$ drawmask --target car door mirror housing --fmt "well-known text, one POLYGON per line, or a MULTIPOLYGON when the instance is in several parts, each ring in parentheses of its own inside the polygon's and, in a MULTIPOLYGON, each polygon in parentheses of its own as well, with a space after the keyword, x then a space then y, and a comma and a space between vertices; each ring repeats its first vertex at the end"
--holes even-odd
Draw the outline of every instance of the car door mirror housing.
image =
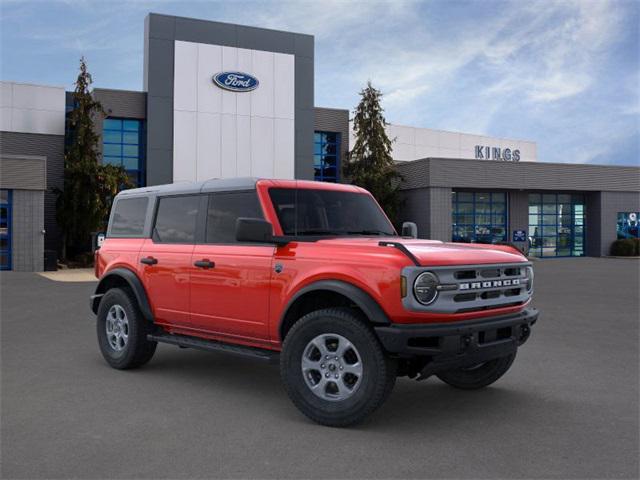
POLYGON ((243 243, 274 243, 280 245, 288 243, 284 238, 274 236, 273 231, 272 224, 266 220, 255 218, 247 218, 239 217, 236 222, 236 241, 243 243))
POLYGON ((402 228, 401 235, 404 237, 415 238, 413 239, 418 238, 418 230, 417 225, 413 222, 405 222, 402 224, 402 228))

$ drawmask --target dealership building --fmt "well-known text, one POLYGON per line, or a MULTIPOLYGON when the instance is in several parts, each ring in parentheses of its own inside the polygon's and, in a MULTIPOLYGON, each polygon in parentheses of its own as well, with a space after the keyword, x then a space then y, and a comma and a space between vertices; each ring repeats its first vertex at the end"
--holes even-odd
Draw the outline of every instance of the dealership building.
MULTIPOLYGON (((94 89, 94 95, 103 105, 107 117, 96 119, 102 161, 123 166, 138 186, 213 178, 264 177, 346 182, 341 170, 352 140, 348 110, 314 106, 314 37, 309 35, 149 13, 145 20, 144 41, 144 83, 142 91, 94 89)), ((386 127, 393 141, 393 157, 401 174, 404 204, 400 220, 416 222, 420 238, 461 242, 513 242, 536 257, 608 256, 611 243, 620 236, 638 236, 637 216, 640 209, 640 168, 584 164, 556 164, 539 161, 536 142, 394 125, 386 127)), ((1 86, 0 123, 0 269, 37 271, 60 249, 60 233, 55 220, 56 189, 62 188, 66 116, 73 107, 72 94, 63 88, 2 81, 1 86)))

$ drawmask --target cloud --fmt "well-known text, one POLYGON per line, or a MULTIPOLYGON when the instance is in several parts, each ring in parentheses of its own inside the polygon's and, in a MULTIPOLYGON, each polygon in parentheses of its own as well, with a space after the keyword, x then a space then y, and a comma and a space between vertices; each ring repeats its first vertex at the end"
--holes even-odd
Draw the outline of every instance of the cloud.
POLYGON ((265 4, 259 4, 261 8, 247 14, 255 24, 268 28, 283 29, 305 33, 312 34, 319 40, 324 40, 336 34, 351 36, 363 27, 364 20, 370 28, 370 21, 388 21, 390 16, 394 17, 401 16, 411 3, 400 0, 392 4, 387 2, 371 1, 352 2, 341 0, 326 0, 321 2, 280 2, 276 8, 270 8, 265 4))
POLYGON ((422 2, 410 1, 294 1, 174 2, 170 1, 98 2, 83 0, 32 2, 3 1, 3 63, 12 73, 30 68, 23 59, 34 59, 33 81, 47 82, 42 69, 70 80, 76 71, 61 72, 61 65, 76 62, 79 53, 89 53, 96 84, 116 88, 135 88, 142 83, 143 18, 149 11, 314 34, 315 38, 315 105, 352 109, 358 101, 358 91, 370 80, 383 91, 387 119, 393 123, 539 141, 540 159, 552 161, 593 161, 619 154, 618 144, 637 145, 638 131, 640 66, 639 62, 638 31, 640 4, 634 1, 579 0, 422 2))
MULTIPOLYGON (((319 30, 329 36, 340 29, 340 43, 350 48, 333 50, 331 60, 348 68, 348 73, 338 71, 330 75, 328 83, 357 87, 370 78, 385 94, 385 106, 396 123, 403 122, 402 118, 415 119, 417 114, 409 110, 417 103, 432 102, 431 95, 447 95, 446 90, 466 76, 482 76, 472 88, 477 98, 491 103, 491 107, 477 108, 477 120, 468 126, 483 134, 492 119, 487 113, 500 111, 495 105, 505 103, 505 98, 518 97, 533 105, 557 102, 586 92, 593 83, 593 75, 598 66, 598 56, 615 39, 621 13, 606 2, 536 2, 533 8, 524 3, 508 3, 498 16, 491 13, 479 19, 470 8, 469 15, 448 20, 453 28, 440 28, 430 17, 432 12, 421 12, 421 3, 408 3, 398 10, 380 8, 376 4, 377 19, 384 18, 388 26, 370 22, 364 13, 352 8, 336 29, 319 30), (370 30, 376 30, 377 37, 363 33, 362 23, 370 30)), ((309 11, 309 16, 317 19, 319 24, 324 24, 324 18, 309 11)), ((456 123, 447 118, 445 124, 456 123)))
POLYGON ((528 100, 535 102, 552 102, 585 92, 593 84, 593 77, 598 67, 599 57, 618 36, 622 14, 610 1, 581 1, 575 2, 549 4, 549 8, 541 8, 524 27, 505 39, 501 38, 488 48, 485 55, 501 74, 502 80, 488 87, 488 92, 494 94, 507 94, 522 91, 528 100))

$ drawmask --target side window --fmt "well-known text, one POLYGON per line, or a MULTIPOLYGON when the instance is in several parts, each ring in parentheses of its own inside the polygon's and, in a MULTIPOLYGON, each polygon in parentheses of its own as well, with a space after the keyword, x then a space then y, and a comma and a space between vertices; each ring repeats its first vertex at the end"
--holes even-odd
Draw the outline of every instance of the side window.
POLYGON ((153 233, 153 238, 155 242, 164 243, 195 243, 196 222, 200 197, 196 195, 180 196, 160 198, 156 218, 155 227, 153 233))
POLYGON ((236 243, 236 221, 238 217, 255 218, 263 218, 263 214, 255 191, 237 192, 211 194, 209 198, 207 219, 206 238, 206 243, 236 243))
POLYGON ((143 235, 148 202, 148 198, 144 197, 121 199, 116 202, 114 209, 109 236, 134 237, 143 235))

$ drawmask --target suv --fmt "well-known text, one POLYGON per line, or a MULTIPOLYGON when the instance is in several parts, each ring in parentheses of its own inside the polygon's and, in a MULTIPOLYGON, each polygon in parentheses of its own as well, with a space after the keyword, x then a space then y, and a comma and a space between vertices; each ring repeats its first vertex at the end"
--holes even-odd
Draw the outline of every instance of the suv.
POLYGON ((451 386, 463 389, 480 389, 498 380, 512 365, 518 347, 526 341, 539 313, 529 305, 533 288, 533 270, 526 258, 515 247, 449 243, 416 239, 415 224, 405 225, 414 235, 400 237, 373 197, 361 187, 295 180, 233 179, 157 186, 123 191, 115 197, 105 241, 96 253, 95 272, 100 281, 89 303, 96 316, 99 347, 106 361, 117 370, 138 367, 152 359, 158 342, 184 347, 226 352, 266 361, 279 361, 282 380, 293 403, 312 420, 325 425, 346 426, 362 421, 385 401, 399 375, 421 380, 434 375, 451 386))

